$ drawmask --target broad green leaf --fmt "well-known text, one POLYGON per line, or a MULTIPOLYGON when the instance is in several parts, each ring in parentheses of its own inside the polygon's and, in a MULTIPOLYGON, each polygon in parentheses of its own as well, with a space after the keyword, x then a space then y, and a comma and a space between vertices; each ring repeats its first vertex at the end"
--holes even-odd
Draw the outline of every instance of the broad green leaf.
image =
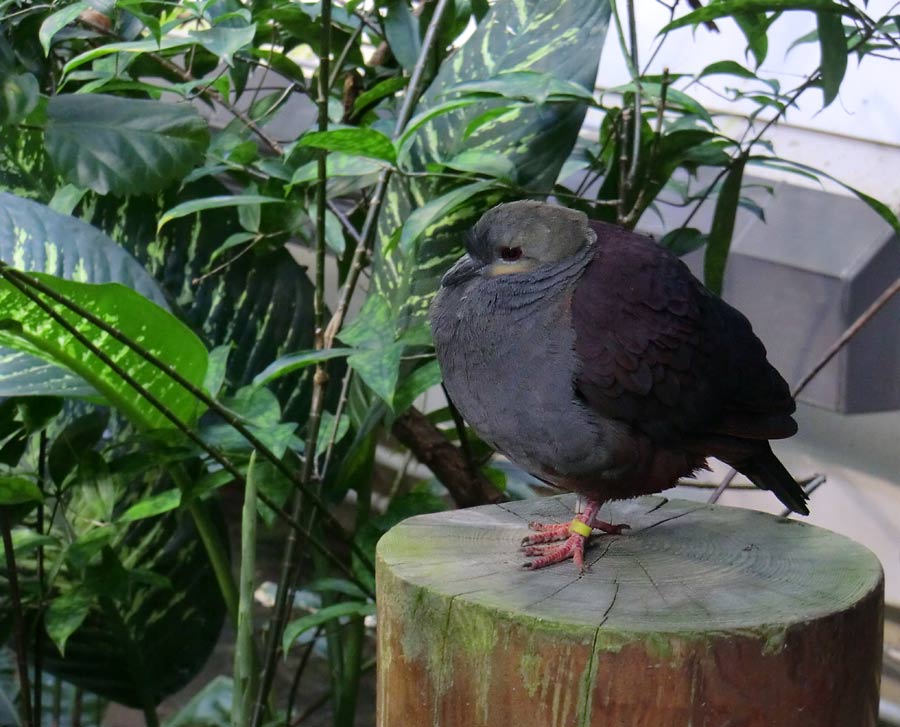
POLYGON ((301 352, 283 357, 271 363, 254 378, 253 382, 256 386, 267 384, 273 380, 292 372, 326 360, 348 356, 355 350, 351 348, 331 348, 333 349, 316 350, 301 352))
POLYGON ((400 238, 400 249, 406 253, 410 252, 417 241, 429 228, 441 223, 444 217, 450 213, 456 208, 478 194, 492 187, 494 181, 479 181, 460 187, 430 201, 410 214, 403 226, 400 238))
POLYGON ((111 54, 118 53, 140 54, 147 53, 156 53, 192 45, 195 41, 188 36, 178 36, 170 34, 161 38, 159 42, 153 39, 103 44, 84 52, 67 62, 63 69, 64 78, 82 65, 111 54))
POLYGON ((719 193, 704 258, 704 282, 709 289, 718 295, 722 292, 725 267, 731 243, 745 165, 747 157, 740 157, 726 176, 719 193))
POLYGON ((399 369, 404 348, 402 343, 391 343, 380 348, 365 350, 351 355, 348 359, 348 364, 377 395, 390 405, 393 401, 399 375, 399 369))
POLYGON ((66 26, 75 21, 79 15, 90 7, 86 2, 75 2, 47 16, 42 23, 38 32, 38 38, 45 55, 49 55, 50 49, 53 39, 58 32, 66 26))
POLYGON ((443 164, 448 167, 457 170, 496 178, 514 184, 516 177, 516 171, 514 165, 507 156, 496 152, 486 152, 475 150, 465 150, 443 164))
POLYGON ((22 477, 10 476, 0 476, 0 506, 13 505, 30 502, 41 502, 43 498, 39 489, 36 484, 32 481, 22 477))
POLYGON ((100 395, 85 381, 67 370, 23 352, 0 347, 0 397, 51 396, 101 399, 100 395))
MULTIPOLYGON (((0 285, 0 343, 45 359, 66 368, 82 378, 134 423, 145 428, 172 427, 171 423, 155 408, 141 397, 121 377, 93 354, 78 340, 8 282, 4 280, 0 285)), ((33 274, 34 278, 70 301, 112 325, 122 334, 156 355, 197 386, 201 385, 206 372, 207 354, 204 345, 183 323, 161 308, 135 292, 119 284, 95 285, 68 281, 42 274, 33 274)), ((183 422, 193 423, 204 407, 166 375, 123 344, 113 339, 79 314, 69 310, 59 303, 48 301, 49 305, 84 336, 99 347, 183 422)))
POLYGON ((848 49, 841 16, 831 12, 820 12, 816 14, 821 56, 821 63, 820 67, 824 100, 822 105, 826 107, 832 103, 837 96, 846 71, 847 63, 848 49))
POLYGON ((204 390, 212 396, 217 396, 224 383, 226 376, 228 359, 232 349, 232 345, 220 345, 209 352, 207 370, 203 385, 204 390))
POLYGON ((328 577, 318 579, 308 584, 306 588, 312 591, 322 593, 338 593, 362 600, 366 599, 366 594, 354 583, 345 579, 337 578, 328 577))
MULTIPOLYGON (((520 103, 511 110, 485 117, 493 109, 511 105, 505 98, 472 96, 446 101, 449 91, 460 84, 487 80, 507 72, 537 72, 580 85, 587 92, 592 91, 610 16, 609 0, 497 0, 472 34, 455 53, 447 58, 418 104, 416 117, 407 125, 397 145, 404 169, 416 172, 428 171, 429 166, 470 150, 505 154, 516 169, 519 187, 535 195, 551 191, 561 167, 575 143, 587 108, 587 102, 535 104, 520 103)), ((471 199, 441 220, 442 224, 429 229, 427 238, 413 247, 415 255, 397 243, 396 233, 414 210, 466 183, 432 178, 392 177, 379 220, 374 267, 376 288, 389 299, 400 316, 400 327, 420 321, 425 315, 439 276, 457 256, 462 232, 487 207, 508 198, 513 192, 496 188, 471 199)))
POLYGON ((7 75, 0 80, 0 126, 17 124, 27 117, 36 106, 40 97, 38 80, 31 72, 15 75, 7 75))
POLYGON ((392 316, 390 305, 385 297, 376 292, 369 295, 356 318, 339 333, 338 337, 341 341, 357 348, 376 348, 395 342, 395 322, 392 316))
POLYGON ((389 0, 386 4, 387 12, 383 22, 386 38, 392 52, 397 60, 406 71, 411 73, 418 59, 421 47, 419 36, 419 24, 408 5, 406 0, 389 0))
POLYGON ((399 76, 394 76, 378 83, 374 87, 363 93, 354 101, 353 114, 356 115, 385 98, 392 95, 406 87, 409 81, 409 77, 399 76))
POLYGON ((216 56, 222 59, 227 65, 232 66, 234 54, 252 43, 256 30, 256 24, 243 27, 230 27, 219 25, 203 30, 190 31, 189 36, 216 56))
POLYGON ((327 606, 313 613, 290 622, 285 628, 282 641, 282 648, 286 656, 293 643, 304 633, 319 626, 338 619, 348 617, 369 615, 375 613, 375 605, 367 602, 350 601, 327 606))
POLYGON ((55 167, 66 180, 81 187, 92 189, 100 194, 145 194, 161 189, 185 176, 191 168, 202 162, 209 139, 209 132, 205 121, 191 106, 150 100, 123 98, 98 94, 62 94, 51 97, 47 109, 46 147, 55 167))
POLYGON ((499 96, 508 100, 525 101, 538 104, 575 100, 591 104, 594 100, 591 91, 579 84, 564 80, 550 73, 521 70, 501 72, 495 76, 482 80, 464 81, 448 88, 446 94, 499 96))
POLYGON ((381 160, 391 164, 396 162, 396 152, 392 141, 385 135, 372 128, 344 128, 306 133, 298 140, 298 146, 308 146, 381 160))
POLYGON ((179 507, 181 503, 181 491, 175 487, 142 500, 133 505, 119 517, 119 522, 129 522, 159 515, 179 507))
POLYGON ((51 602, 44 616, 44 627, 61 654, 65 654, 66 643, 71 635, 81 626, 88 614, 94 599, 92 595, 80 589, 76 588, 56 598, 51 602))
MULTIPOLYGON (((332 186, 336 177, 351 177, 364 179, 368 175, 378 175, 385 167, 385 162, 338 152, 331 152, 326 161, 326 176, 332 186)), ((318 177, 318 161, 311 161, 297 168, 290 179, 291 186, 317 181, 318 177)))
POLYGON ((173 220, 203 211, 228 207, 236 207, 249 204, 270 204, 275 203, 284 204, 286 200, 275 197, 247 194, 238 194, 236 195, 225 195, 192 200, 179 204, 165 212, 160 218, 157 226, 158 230, 173 220))

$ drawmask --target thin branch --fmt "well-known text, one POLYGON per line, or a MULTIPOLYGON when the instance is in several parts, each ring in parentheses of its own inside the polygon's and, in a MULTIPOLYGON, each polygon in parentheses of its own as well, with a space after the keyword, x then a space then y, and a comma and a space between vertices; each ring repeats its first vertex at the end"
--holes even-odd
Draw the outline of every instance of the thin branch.
MULTIPOLYGON (((200 94, 210 100, 220 104, 230 113, 237 118, 252 131, 274 152, 280 155, 284 155, 284 148, 278 141, 271 137, 246 113, 238 108, 214 89, 210 87, 200 87, 200 94)), ((158 53, 148 52, 145 55, 186 83, 192 83, 198 80, 191 72, 179 66, 158 53)), ((119 35, 85 17, 80 17, 77 21, 102 35, 117 40, 122 40, 119 35)))
POLYGON ((22 721, 22 727, 34 727, 31 699, 32 695, 28 671, 26 632, 13 543, 11 535, 11 526, 7 508, 0 505, 0 528, 5 555, 7 578, 9 589, 9 596, 14 625, 14 639, 19 685, 19 692, 22 721))
MULTIPOLYGON (((900 277, 892 283, 845 331, 826 351, 817 363, 800 379, 791 392, 791 397, 796 398, 815 377, 866 324, 900 291, 900 277)), ((715 503, 730 483, 737 471, 732 468, 709 499, 709 503, 715 503)))

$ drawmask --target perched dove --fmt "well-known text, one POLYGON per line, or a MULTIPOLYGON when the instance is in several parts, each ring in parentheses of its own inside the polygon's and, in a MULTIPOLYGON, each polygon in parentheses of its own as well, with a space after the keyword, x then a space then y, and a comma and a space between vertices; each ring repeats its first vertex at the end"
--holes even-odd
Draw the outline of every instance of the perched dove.
POLYGON ((571 557, 581 569, 585 542, 594 529, 616 534, 626 527, 597 519, 602 502, 662 491, 704 466, 711 455, 735 467, 760 488, 771 490, 790 510, 807 515, 806 495, 772 451, 767 440, 790 437, 796 432, 795 405, 785 381, 767 360, 766 351, 745 317, 706 289, 678 258, 646 237, 606 223, 591 221, 580 212, 541 202, 521 201, 498 206, 486 213, 466 237, 467 253, 446 274, 431 309, 431 322, 438 360, 450 398, 479 436, 534 476, 586 498, 585 510, 565 525, 531 524, 537 532, 522 541, 527 555, 536 557, 526 567, 539 568, 571 557))

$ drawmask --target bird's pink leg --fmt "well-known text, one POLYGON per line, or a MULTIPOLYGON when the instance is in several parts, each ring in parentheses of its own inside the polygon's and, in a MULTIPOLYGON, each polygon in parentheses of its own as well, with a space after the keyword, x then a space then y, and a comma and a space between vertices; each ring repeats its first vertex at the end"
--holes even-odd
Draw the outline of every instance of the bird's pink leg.
POLYGON ((524 566, 534 570, 572 558, 579 571, 584 570, 584 552, 585 542, 595 528, 611 534, 619 534, 630 526, 623 524, 612 524, 596 519, 600 509, 600 502, 588 498, 584 511, 576 515, 571 522, 563 524, 546 524, 535 522, 529 523, 529 527, 537 532, 524 538, 522 544, 525 555, 535 558, 524 566), (557 545, 547 545, 557 541, 564 541, 557 545))

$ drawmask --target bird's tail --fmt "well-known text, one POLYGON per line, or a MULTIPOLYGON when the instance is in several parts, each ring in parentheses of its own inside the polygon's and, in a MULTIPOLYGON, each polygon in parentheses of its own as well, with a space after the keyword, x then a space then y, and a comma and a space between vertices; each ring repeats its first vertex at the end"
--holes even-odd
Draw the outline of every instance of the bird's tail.
POLYGON ((808 515, 809 511, 805 503, 809 499, 808 496, 772 451, 766 442, 749 457, 733 466, 745 475, 758 487, 772 491, 785 506, 797 514, 808 515))

